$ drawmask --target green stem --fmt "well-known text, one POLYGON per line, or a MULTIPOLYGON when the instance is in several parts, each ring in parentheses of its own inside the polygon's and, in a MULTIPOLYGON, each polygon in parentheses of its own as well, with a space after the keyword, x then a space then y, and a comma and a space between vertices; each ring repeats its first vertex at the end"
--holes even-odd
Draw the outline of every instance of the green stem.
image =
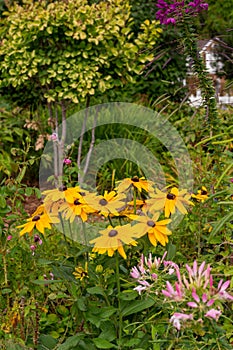
POLYGON ((137 195, 137 191, 135 187, 134 190, 133 194, 134 206, 134 214, 136 214, 136 205, 137 195))
MULTIPOLYGON (((86 229, 85 224, 82 220, 82 230, 84 238, 84 243, 87 248, 88 244, 86 233, 86 229)), ((86 261, 88 265, 89 262, 89 253, 87 249, 86 254, 86 261)), ((88 266, 89 268, 89 265, 88 266)))
POLYGON ((217 105, 215 95, 215 88, 214 90, 212 79, 209 77, 203 60, 199 53, 197 45, 197 39, 194 32, 193 33, 192 28, 185 26, 185 37, 184 48, 186 57, 189 58, 191 57, 193 61, 193 66, 194 70, 197 75, 199 85, 206 110, 206 115, 209 122, 212 126, 216 126, 218 122, 218 118, 217 105))
POLYGON ((111 219, 110 215, 108 215, 108 219, 111 226, 114 227, 113 224, 112 220, 111 219))
POLYGON ((122 349, 121 348, 122 330, 122 321, 123 321, 122 317, 121 306, 120 293, 121 289, 120 286, 120 282, 119 265, 119 256, 120 255, 116 254, 116 281, 117 285, 118 307, 118 315, 119 319, 118 326, 118 350, 122 349))

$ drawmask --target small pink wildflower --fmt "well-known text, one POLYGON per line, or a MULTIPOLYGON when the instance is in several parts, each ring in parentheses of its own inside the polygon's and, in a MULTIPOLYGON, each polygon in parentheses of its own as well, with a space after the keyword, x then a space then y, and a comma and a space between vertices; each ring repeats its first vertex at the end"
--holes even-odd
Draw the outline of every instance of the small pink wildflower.
POLYGON ((132 278, 138 279, 142 276, 141 275, 136 266, 134 266, 131 271, 130 274, 132 278))
POLYGON ((195 301, 187 302, 188 307, 197 308, 202 306, 199 304, 204 304, 208 307, 212 306, 214 302, 214 299, 212 299, 208 300, 207 294, 205 293, 202 294, 201 299, 200 298, 196 292, 197 291, 193 288, 192 292, 192 296, 195 301))
POLYGON ((193 319, 193 315, 192 314, 178 313, 174 313, 172 317, 171 316, 170 321, 177 330, 180 330, 181 329, 181 325, 180 321, 192 320, 193 319))
POLYGON ((229 286, 230 284, 230 280, 227 280, 227 281, 223 283, 223 280, 219 280, 221 281, 218 284, 218 289, 217 293, 218 299, 223 300, 231 300, 231 301, 233 300, 233 296, 229 294, 226 290, 229 286))
POLYGON ((141 292, 148 289, 150 286, 150 284, 146 281, 139 281, 140 285, 134 288, 134 290, 136 290, 139 294, 140 296, 141 294, 141 292))
POLYGON ((36 246, 35 245, 31 245, 30 248, 32 252, 33 257, 35 254, 36 246))
POLYGON ((170 297, 169 298, 174 300, 175 301, 179 301, 183 300, 184 296, 184 294, 182 290, 182 285, 181 285, 177 282, 175 282, 175 290, 169 281, 166 281, 166 285, 167 289, 166 290, 162 290, 162 294, 166 297, 170 297))
POLYGON ((219 318, 222 312, 219 310, 214 309, 210 309, 205 315, 205 317, 211 318, 216 320, 216 322, 219 318))
POLYGON ((9 241, 14 237, 12 235, 8 235, 6 239, 8 241, 9 241))
POLYGON ((194 287, 197 288, 203 287, 203 289, 206 289, 208 285, 212 283, 213 282, 210 273, 211 269, 209 264, 205 270, 205 262, 204 260, 198 269, 198 267, 196 259, 193 263, 193 267, 190 267, 187 263, 186 265, 186 269, 188 273, 188 279, 184 276, 183 275, 183 280, 185 285, 187 289, 190 289, 194 287))
POLYGON ((34 236, 34 242, 39 244, 40 245, 43 243, 39 235, 37 234, 35 235, 34 236))
POLYGON ((65 158, 63 161, 64 164, 69 165, 73 162, 68 158, 65 158))
POLYGON ((58 139, 58 137, 57 133, 54 132, 54 134, 53 132, 51 136, 50 134, 50 140, 55 141, 59 140, 58 139))

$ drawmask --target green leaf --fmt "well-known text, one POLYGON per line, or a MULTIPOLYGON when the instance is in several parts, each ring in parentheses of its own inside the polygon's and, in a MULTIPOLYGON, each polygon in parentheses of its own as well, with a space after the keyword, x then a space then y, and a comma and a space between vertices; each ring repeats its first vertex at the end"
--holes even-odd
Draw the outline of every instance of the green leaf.
POLYGON ((138 292, 137 292, 133 290, 126 290, 122 292, 119 295, 119 299, 124 300, 133 300, 137 298, 138 296, 138 292))
POLYGON ((1 292, 2 294, 3 295, 8 294, 12 292, 13 291, 9 288, 4 288, 4 290, 3 288, 1 292))
POLYGON ((232 220, 233 216, 233 211, 229 213, 220 220, 217 223, 214 227, 210 234, 210 235, 207 241, 209 242, 207 243, 212 243, 212 239, 221 229, 226 223, 232 220))
POLYGON ((37 198, 40 199, 41 197, 41 192, 38 188, 34 188, 35 193, 37 198))
POLYGON ((33 188, 29 187, 28 186, 25 190, 25 195, 27 196, 31 196, 33 193, 33 188))
POLYGON ((52 336, 48 335, 41 334, 39 338, 39 345, 38 350, 50 350, 54 349, 55 345, 56 347, 57 342, 52 336))
POLYGON ((0 196, 0 206, 1 208, 5 208, 6 206, 6 201, 4 197, 0 196))
POLYGON ((76 334, 76 335, 69 337, 64 343, 59 346, 58 346, 57 350, 70 350, 79 349, 81 348, 76 346, 78 346, 80 342, 83 337, 82 335, 76 334))
POLYGON ((155 301, 151 298, 149 298, 145 300, 138 300, 131 303, 130 304, 130 305, 125 307, 122 311, 122 315, 123 317, 128 316, 132 314, 140 312, 154 305, 155 301))
POLYGON ((60 280, 33 280, 32 283, 39 285, 45 285, 57 283, 61 283, 64 281, 60 280))
POLYGON ((86 298, 84 297, 80 297, 77 301, 78 309, 82 311, 87 311, 86 300, 86 298))
POLYGON ((110 349, 117 348, 117 346, 104 339, 99 338, 95 338, 94 340, 93 338, 93 341, 98 349, 110 349))
POLYGON ((62 315, 63 316, 68 316, 69 314, 69 310, 63 305, 58 305, 56 309, 58 313, 62 315))
POLYGON ((105 295, 102 287, 96 286, 97 287, 93 287, 87 288, 87 292, 90 294, 94 294, 94 295, 96 294, 103 295, 101 296, 105 295))

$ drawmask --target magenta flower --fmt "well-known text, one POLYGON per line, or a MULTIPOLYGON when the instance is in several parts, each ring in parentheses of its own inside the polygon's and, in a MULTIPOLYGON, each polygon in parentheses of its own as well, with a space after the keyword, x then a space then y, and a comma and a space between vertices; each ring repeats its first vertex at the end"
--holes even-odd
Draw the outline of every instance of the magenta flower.
POLYGON ((73 162, 69 159, 67 158, 66 157, 63 161, 64 164, 69 165, 73 162))
POLYGON ((57 133, 54 132, 54 134, 53 132, 51 136, 50 134, 50 140, 55 141, 59 140, 58 139, 58 137, 57 133))
POLYGON ((204 10, 208 10, 208 4, 204 2, 202 1, 204 0, 195 0, 188 3, 186 2, 188 1, 180 1, 180 2, 173 0, 170 4, 163 0, 158 0, 156 6, 156 7, 160 9, 156 12, 156 18, 158 21, 159 19, 161 24, 165 24, 166 25, 171 24, 175 25, 178 20, 183 20, 185 14, 189 14, 193 16, 195 16, 200 12, 204 10))
POLYGON ((212 286, 213 282, 212 277, 210 273, 211 269, 209 264, 205 270, 205 262, 204 260, 198 269, 197 261, 194 261, 193 266, 193 268, 186 264, 186 269, 188 273, 188 279, 184 276, 183 275, 183 280, 185 285, 187 289, 192 289, 193 287, 198 288, 203 287, 203 289, 206 289, 208 285, 212 286))
POLYGON ((172 317, 171 316, 170 321, 177 330, 180 330, 181 326, 180 320, 181 321, 191 320, 193 319, 193 315, 192 314, 178 313, 174 313, 172 317))
POLYGON ((162 257, 163 258, 160 258, 154 257, 154 261, 152 258, 152 254, 150 253, 149 252, 149 256, 148 260, 145 256, 145 265, 148 266, 149 270, 153 270, 154 269, 158 270, 163 262, 167 254, 167 252, 165 252, 162 257))
POLYGON ((214 301, 214 299, 212 299, 208 300, 207 294, 205 293, 202 294, 201 301, 200 298, 196 292, 196 291, 194 288, 192 291, 192 296, 195 301, 193 302, 187 302, 187 304, 189 307, 196 308, 200 307, 200 303, 201 305, 202 303, 208 307, 213 305, 214 301))
POLYGON ((34 242, 39 244, 40 245, 43 243, 39 235, 37 234, 35 235, 34 236, 34 242))
POLYGON ((205 315, 205 317, 211 318, 216 320, 216 322, 219 318, 222 312, 219 310, 214 309, 210 309, 205 315))
POLYGON ((8 235, 6 239, 8 241, 9 241, 14 237, 12 235, 8 235))
MULTIPOLYGON (((131 271, 130 274, 132 278, 136 279, 139 284, 140 285, 133 289, 136 290, 141 294, 142 291, 152 287, 153 286, 149 282, 153 283, 158 280, 159 276, 159 269, 163 262, 166 268, 164 259, 167 253, 166 251, 161 258, 157 258, 157 257, 152 258, 152 254, 150 253, 147 259, 142 253, 138 267, 134 266, 131 271)), ((166 270, 161 270, 164 271, 166 270)))
POLYGON ((181 285, 177 282, 175 282, 175 290, 169 281, 166 281, 166 285, 167 289, 166 290, 162 290, 162 293, 164 296, 174 300, 175 301, 179 301, 183 300, 184 296, 183 290, 182 289, 182 285, 181 285))
POLYGON ((169 274, 173 274, 175 270, 177 278, 180 284, 181 285, 182 285, 182 281, 179 267, 177 264, 171 261, 165 261, 164 264, 165 267, 170 267, 168 272, 169 274))
POLYGON ((135 279, 139 279, 141 276, 141 274, 138 270, 136 266, 134 266, 131 271, 130 273, 131 277, 135 279))
POLYGON ((150 286, 150 284, 146 281, 139 281, 140 285, 134 288, 134 290, 136 290, 139 294, 140 296, 141 294, 141 292, 148 289, 150 286))
POLYGON ((33 257, 35 254, 36 246, 35 245, 31 245, 30 248, 30 249, 32 252, 33 257))
POLYGON ((217 293, 218 299, 223 300, 231 300, 231 301, 233 300, 233 296, 229 294, 226 290, 228 288, 230 284, 230 280, 227 280, 227 281, 223 283, 223 279, 222 281, 221 279, 218 285, 218 289, 217 293))

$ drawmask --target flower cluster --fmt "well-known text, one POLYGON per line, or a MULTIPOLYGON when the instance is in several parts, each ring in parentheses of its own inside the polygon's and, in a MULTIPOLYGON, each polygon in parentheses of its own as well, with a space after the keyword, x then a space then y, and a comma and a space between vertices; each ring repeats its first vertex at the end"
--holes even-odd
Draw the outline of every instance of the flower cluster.
MULTIPOLYGON (((226 291, 230 284, 230 280, 226 281, 220 280, 216 288, 214 285, 214 281, 210 265, 206 265, 204 260, 199 267, 195 260, 192 267, 186 264, 186 271, 182 274, 178 265, 171 261, 164 261, 165 253, 162 259, 154 258, 154 264, 150 253, 149 259, 142 257, 139 263, 138 267, 133 267, 131 271, 131 276, 140 284, 135 288, 140 294, 143 290, 163 298, 163 303, 177 303, 177 311, 171 316, 170 321, 177 330, 181 329, 182 324, 188 320, 203 323, 205 319, 213 319, 217 321, 222 313, 220 306, 224 301, 233 301, 233 296, 226 291), (158 284, 158 275, 165 277, 171 275, 177 279, 172 283, 168 280, 164 282, 166 288, 157 290, 161 283, 158 284)), ((176 307, 173 305, 173 309, 176 307)))
POLYGON ((208 10, 208 3, 207 3, 202 0, 196 0, 186 3, 188 2, 184 0, 179 2, 174 0, 170 4, 163 0, 158 0, 156 5, 159 9, 156 13, 156 18, 158 21, 159 19, 161 24, 166 24, 164 25, 172 24, 176 24, 177 20, 181 20, 184 16, 188 14, 194 16, 198 14, 200 12, 204 10, 208 10))
POLYGON ((76 220, 81 220, 83 223, 94 217, 94 220, 99 217, 108 219, 110 225, 99 232, 99 236, 89 242, 90 244, 94 244, 93 252, 101 254, 107 253, 111 257, 116 250, 123 258, 127 258, 123 245, 133 246, 137 246, 137 240, 146 235, 147 235, 151 244, 155 246, 159 243, 164 246, 168 243, 168 238, 172 233, 167 226, 172 220, 172 216, 177 210, 183 214, 187 214, 186 206, 194 204, 190 201, 191 195, 185 190, 180 190, 174 186, 170 191, 162 191, 154 187, 152 182, 145 179, 136 176, 120 181, 115 189, 109 192, 105 191, 103 195, 85 190, 78 186, 72 187, 62 186, 58 188, 47 190, 42 193, 44 195, 43 204, 39 206, 25 224, 18 226, 21 230, 20 237, 26 233, 30 235, 34 229, 44 234, 45 229, 51 229, 51 224, 59 224, 65 221, 72 223, 76 220))

